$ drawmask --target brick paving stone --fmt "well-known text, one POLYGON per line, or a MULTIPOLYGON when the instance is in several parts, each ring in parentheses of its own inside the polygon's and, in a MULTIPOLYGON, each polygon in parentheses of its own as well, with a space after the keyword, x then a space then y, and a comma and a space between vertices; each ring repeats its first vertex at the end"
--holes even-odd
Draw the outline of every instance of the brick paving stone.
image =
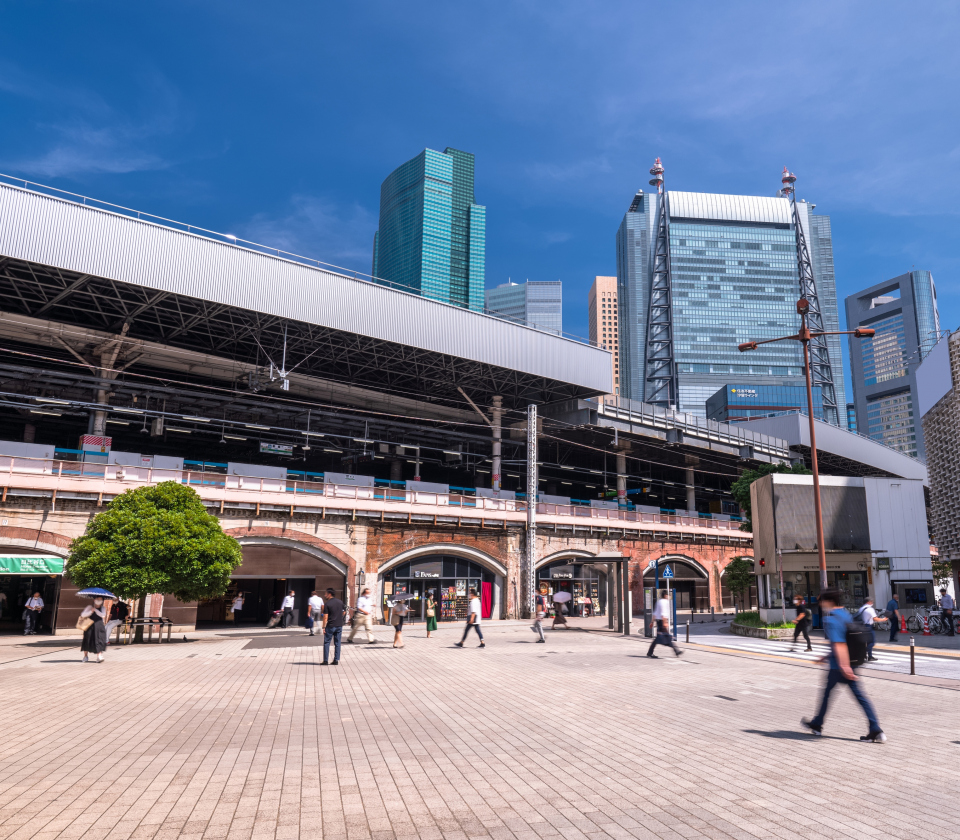
POLYGON ((956 822, 941 805, 955 796, 955 776, 929 769, 955 767, 960 738, 954 733, 960 699, 956 690, 868 676, 863 680, 891 740, 884 747, 859 743, 866 725, 849 695, 835 698, 822 740, 800 733, 799 718, 814 713, 823 673, 804 664, 690 648, 682 659, 646 660, 643 640, 580 632, 550 633, 546 647, 533 644, 526 626, 490 626, 486 650, 452 648, 457 632, 443 627, 429 643, 417 627, 405 632, 406 648, 346 646, 341 666, 322 668, 318 649, 289 637, 246 649, 248 639, 211 636, 192 643, 110 649, 106 664, 94 667, 71 661, 77 651, 52 646, 42 655, 0 657, 0 677, 5 683, 0 756, 0 840, 104 836, 134 840, 346 838, 350 840, 513 840, 673 838, 913 837, 920 826, 942 837, 960 837, 956 822))

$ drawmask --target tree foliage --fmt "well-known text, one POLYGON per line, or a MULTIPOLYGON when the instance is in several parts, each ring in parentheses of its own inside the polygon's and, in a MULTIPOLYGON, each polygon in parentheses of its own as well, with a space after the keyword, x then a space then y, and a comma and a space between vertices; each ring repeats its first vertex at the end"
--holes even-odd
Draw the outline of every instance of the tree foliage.
POLYGON ((242 561, 239 543, 223 532, 218 520, 207 512, 195 491, 172 480, 153 486, 130 490, 117 497, 89 523, 84 535, 73 541, 65 570, 74 583, 83 588, 93 586, 105 587, 122 599, 141 598, 151 593, 171 594, 183 602, 221 596, 226 591, 232 572, 242 561))
POLYGON ((744 521, 739 528, 744 531, 752 531, 752 510, 750 494, 750 488, 753 482, 762 477, 772 473, 811 474, 811 470, 800 464, 790 466, 779 462, 775 464, 761 464, 756 468, 746 469, 731 487, 731 495, 740 508, 744 521))
POLYGON ((946 588, 949 584, 952 578, 952 565, 950 561, 938 558, 932 561, 932 570, 933 578, 936 583, 937 588, 946 588))
POLYGON ((754 563, 745 558, 739 556, 733 558, 724 571, 724 576, 728 588, 735 597, 740 600, 740 605, 742 610, 743 594, 749 590, 754 578, 754 563))

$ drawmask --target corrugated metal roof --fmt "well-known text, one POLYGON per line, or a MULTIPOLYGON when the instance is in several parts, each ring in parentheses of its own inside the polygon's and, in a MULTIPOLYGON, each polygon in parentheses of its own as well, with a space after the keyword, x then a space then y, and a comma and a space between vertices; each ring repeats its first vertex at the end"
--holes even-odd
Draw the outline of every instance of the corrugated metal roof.
POLYGON ((669 191, 670 216, 683 218, 790 224, 792 219, 789 199, 785 198, 697 193, 669 191))
POLYGON ((612 392, 612 369, 607 351, 500 319, 314 267, 149 222, 0 183, 0 255, 281 317, 418 348, 566 383, 601 393, 612 392))

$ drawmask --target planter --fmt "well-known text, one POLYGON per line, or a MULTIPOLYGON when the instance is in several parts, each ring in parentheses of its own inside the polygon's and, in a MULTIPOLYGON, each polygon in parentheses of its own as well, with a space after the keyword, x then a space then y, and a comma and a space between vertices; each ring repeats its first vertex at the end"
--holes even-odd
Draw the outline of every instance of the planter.
POLYGON ((730 629, 732 633, 743 636, 756 638, 773 639, 792 639, 794 631, 792 628, 760 628, 732 623, 730 629))

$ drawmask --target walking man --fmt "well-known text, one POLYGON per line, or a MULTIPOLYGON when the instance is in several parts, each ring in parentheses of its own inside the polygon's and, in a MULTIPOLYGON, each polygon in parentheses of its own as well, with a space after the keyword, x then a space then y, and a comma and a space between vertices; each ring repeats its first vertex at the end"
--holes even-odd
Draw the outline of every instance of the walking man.
POLYGON ((881 728, 874 709, 859 682, 850 660, 850 653, 847 643, 847 630, 852 620, 848 612, 840 606, 842 595, 840 591, 827 589, 820 595, 825 635, 830 644, 830 651, 825 659, 830 663, 819 711, 812 720, 804 718, 801 723, 815 735, 821 735, 831 693, 838 684, 847 684, 867 717, 869 725, 868 735, 861 736, 860 740, 883 744, 887 739, 881 728))
POLYGON ((855 617, 870 628, 870 632, 867 647, 867 657, 868 661, 878 661, 873 655, 875 641, 875 635, 874 626, 876 622, 885 620, 878 615, 874 607, 872 598, 868 597, 858 612, 855 617))
POLYGON ((811 651, 812 649, 809 633, 810 617, 811 613, 802 596, 796 596, 795 603, 797 614, 794 620, 795 628, 792 646, 791 644, 790 653, 794 651, 798 639, 801 633, 806 641, 806 646, 805 651, 811 651))
POLYGON ((376 640, 372 632, 373 610, 373 600, 370 596, 370 589, 366 586, 358 598, 355 606, 351 632, 347 640, 348 643, 354 643, 354 638, 358 631, 362 628, 364 629, 368 643, 374 643, 376 640))
POLYGON ((336 597, 333 589, 328 588, 325 592, 327 596, 323 608, 324 652, 322 665, 328 665, 331 643, 334 643, 334 652, 333 665, 338 665, 341 652, 341 643, 345 612, 345 604, 336 597))
POLYGON ((659 644, 671 647, 676 656, 680 656, 682 651, 673 640, 670 629, 671 604, 666 590, 662 590, 652 615, 654 623, 654 639, 647 653, 648 658, 659 658, 654 653, 655 647, 659 644))
POLYGON ((531 629, 539 635, 538 643, 544 643, 545 640, 542 622, 546 616, 549 607, 549 603, 546 585, 542 585, 540 591, 536 597, 535 610, 535 619, 531 629))
POLYGON ((460 642, 456 643, 456 647, 463 647, 471 628, 475 628, 480 640, 480 648, 486 647, 483 637, 480 625, 481 613, 481 603, 475 588, 470 588, 469 593, 470 598, 467 623, 463 636, 460 642))
POLYGON ((315 589, 308 600, 308 611, 309 635, 314 636, 317 622, 321 620, 323 610, 324 602, 315 589))
POLYGON ((293 619, 293 611, 295 600, 295 590, 290 590, 288 595, 284 599, 282 603, 283 617, 282 615, 281 624, 282 628, 286 628, 289 627, 293 619))
POLYGON ((889 641, 896 643, 901 623, 901 616, 899 612, 898 595, 894 593, 886 606, 886 616, 890 623, 890 632, 889 641))
POLYGON ((38 625, 40 616, 44 608, 44 602, 38 590, 33 595, 25 604, 24 620, 25 622, 24 635, 35 635, 37 632, 36 628, 38 625))
POLYGON ((943 614, 943 618, 947 625, 947 636, 955 636, 955 628, 953 616, 955 605, 954 600, 947 592, 945 588, 941 588, 940 593, 941 594, 940 605, 943 614))

